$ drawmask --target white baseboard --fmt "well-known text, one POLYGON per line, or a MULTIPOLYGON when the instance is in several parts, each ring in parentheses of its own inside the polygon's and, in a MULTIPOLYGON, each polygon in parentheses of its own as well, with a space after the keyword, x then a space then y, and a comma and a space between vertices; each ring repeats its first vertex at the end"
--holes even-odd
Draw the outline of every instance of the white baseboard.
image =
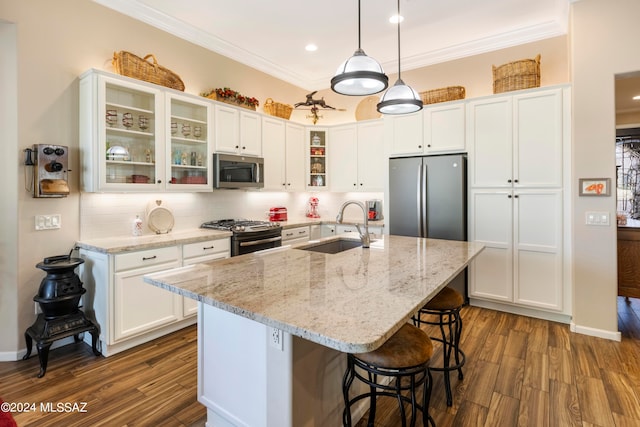
MULTIPOLYGON (((17 361, 22 360, 27 351, 25 346, 24 348, 15 351, 5 352, 0 352, 0 362, 17 361)), ((49 350, 51 350, 67 345, 75 343, 73 337, 69 337, 53 342, 49 350)), ((33 342, 31 356, 29 357, 38 357, 38 353, 35 341, 33 342)))
POLYGON ((621 342, 621 333, 618 331, 610 331, 583 326, 577 325, 571 321, 570 330, 573 332, 582 334, 611 340, 621 342))

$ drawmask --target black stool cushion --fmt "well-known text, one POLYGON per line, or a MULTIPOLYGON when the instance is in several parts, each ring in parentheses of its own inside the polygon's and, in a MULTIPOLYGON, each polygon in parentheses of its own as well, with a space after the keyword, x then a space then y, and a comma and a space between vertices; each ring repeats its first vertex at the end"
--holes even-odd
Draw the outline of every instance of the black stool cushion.
POLYGON ((355 357, 367 363, 377 367, 393 369, 399 369, 412 367, 427 363, 430 359, 433 353, 433 348, 431 340, 427 334, 419 328, 408 323, 406 323, 390 338, 379 348, 371 352, 365 353, 354 354, 355 357))
POLYGON ((462 307, 464 300, 461 294, 457 291, 449 287, 445 287, 431 300, 424 306, 425 309, 434 310, 449 310, 456 309, 462 307))

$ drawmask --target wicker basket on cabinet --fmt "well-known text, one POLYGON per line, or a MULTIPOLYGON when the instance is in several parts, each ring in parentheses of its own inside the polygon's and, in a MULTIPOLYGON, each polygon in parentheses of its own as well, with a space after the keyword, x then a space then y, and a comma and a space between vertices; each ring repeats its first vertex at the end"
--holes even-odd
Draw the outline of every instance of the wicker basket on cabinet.
POLYGON ((273 98, 267 98, 263 107, 265 112, 270 115, 278 117, 289 120, 293 110, 293 106, 273 101, 273 98))
POLYGON ((497 66, 492 66, 493 74, 493 90, 494 94, 511 91, 536 87, 540 87, 540 54, 533 59, 524 59, 497 66))
POLYGON ((143 59, 127 51, 114 52, 112 64, 116 73, 125 76, 152 83, 182 91, 184 91, 185 86, 182 80, 177 74, 166 68, 158 64, 157 60, 153 54, 148 54, 143 59), (151 58, 153 62, 147 60, 151 58))
POLYGON ((450 101, 455 100, 464 99, 466 94, 465 93, 465 88, 461 86, 449 86, 451 87, 440 88, 422 92, 420 94, 423 104, 430 104, 450 101))

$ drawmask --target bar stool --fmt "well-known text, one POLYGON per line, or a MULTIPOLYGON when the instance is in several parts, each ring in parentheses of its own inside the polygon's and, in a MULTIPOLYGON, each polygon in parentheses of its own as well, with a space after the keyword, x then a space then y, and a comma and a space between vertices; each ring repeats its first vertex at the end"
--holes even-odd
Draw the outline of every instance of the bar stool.
POLYGON ((445 287, 438 294, 413 316, 414 325, 418 326, 421 324, 435 325, 439 327, 441 336, 437 337, 431 336, 430 338, 443 344, 443 367, 429 367, 433 371, 442 371, 444 374, 444 380, 447 402, 447 406, 452 406, 452 394, 450 380, 450 371, 458 370, 458 379, 462 381, 463 377, 462 367, 466 359, 464 352, 460 349, 459 344, 462 331, 462 320, 460 314, 460 310, 464 304, 464 300, 461 294, 452 288, 445 287), (453 353, 455 364, 451 364, 451 356, 453 353), (430 316, 426 319, 422 319, 422 315, 430 316))
POLYGON ((426 333, 416 326, 406 323, 379 348, 371 352, 347 355, 347 368, 343 380, 343 393, 345 404, 345 408, 343 412, 343 426, 351 427, 351 406, 357 401, 369 397, 370 403, 368 426, 374 426, 376 407, 376 397, 381 396, 388 396, 397 398, 402 419, 402 427, 406 426, 405 402, 411 403, 411 427, 415 426, 417 410, 422 411, 422 426, 435 426, 435 422, 429 414, 428 409, 430 399, 432 378, 428 366, 429 361, 433 353, 433 347, 430 339, 426 333), (370 391, 349 399, 349 390, 355 377, 369 386, 370 391), (422 404, 417 403, 417 389, 424 383, 422 404), (392 379, 388 383, 379 381, 378 375, 392 379), (409 391, 409 396, 402 395, 403 391, 409 391))

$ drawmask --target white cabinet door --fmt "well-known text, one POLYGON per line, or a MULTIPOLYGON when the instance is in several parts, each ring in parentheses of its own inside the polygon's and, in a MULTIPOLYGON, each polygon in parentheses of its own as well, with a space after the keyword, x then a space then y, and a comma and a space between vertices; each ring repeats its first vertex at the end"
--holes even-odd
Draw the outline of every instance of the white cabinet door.
POLYGON ((244 154, 254 156, 262 156, 261 117, 256 113, 245 111, 240 111, 240 154, 244 154))
POLYGON ((113 320, 114 332, 113 341, 116 342, 123 339, 148 332, 163 326, 181 320, 181 311, 182 296, 143 282, 143 275, 158 271, 179 267, 182 262, 178 261, 115 273, 113 301, 113 320))
POLYGON ((358 123, 357 128, 357 156, 358 190, 363 191, 383 191, 385 186, 385 158, 382 154, 384 151, 384 124, 382 120, 358 123))
POLYGON ((422 111, 406 115, 392 116, 384 116, 385 135, 389 140, 389 152, 391 156, 402 155, 418 155, 423 153, 423 114, 422 111))
POLYGON ((513 143, 512 130, 512 97, 504 96, 476 101, 472 101, 467 104, 467 147, 469 152, 468 173, 471 187, 512 187, 512 147, 513 143))
POLYGON ((522 305, 553 310, 562 310, 563 306, 562 223, 562 190, 516 190, 514 194, 514 302, 522 305))
POLYGON ((304 191, 305 187, 305 130, 304 126, 288 123, 286 125, 286 165, 285 169, 286 175, 286 188, 290 191, 304 191))
POLYGON ((544 90, 514 96, 513 100, 514 114, 514 179, 516 186, 537 187, 562 187, 562 178, 563 120, 562 89, 558 89, 544 90))
POLYGON ((498 191, 490 190, 472 190, 470 200, 470 240, 484 244, 486 249, 470 264, 470 282, 469 291, 471 296, 516 304, 536 308, 559 311, 563 309, 562 238, 562 190, 510 190, 498 191))
POLYGON ((455 152, 461 152, 465 151, 465 102, 455 102, 442 105, 433 105, 424 108, 424 150, 425 154, 431 154, 455 152))
MULTIPOLYGON (((265 190, 281 191, 286 189, 286 171, 285 167, 286 159, 286 136, 285 123, 279 120, 264 116, 262 126, 263 149, 264 165, 265 163, 264 178, 265 190)), ((302 156, 299 163, 303 164, 302 156)))
POLYGON ((215 105, 215 151, 233 154, 237 154, 240 149, 240 127, 239 123, 240 117, 239 110, 230 106, 220 105, 215 105))
POLYGON ((282 230, 282 245, 290 245, 308 242, 310 238, 310 229, 308 225, 303 227, 299 227, 282 230))
POLYGON ((470 265, 469 290, 470 296, 509 302, 513 302, 513 247, 512 194, 510 190, 499 191, 493 190, 474 190, 470 192, 469 203, 470 222, 469 227, 469 240, 484 244, 485 248, 470 265))
POLYGON ((357 130, 356 125, 346 125, 330 128, 329 133, 329 166, 328 170, 331 177, 330 187, 332 191, 343 192, 356 191, 358 188, 358 171, 357 167, 358 161, 357 130))

